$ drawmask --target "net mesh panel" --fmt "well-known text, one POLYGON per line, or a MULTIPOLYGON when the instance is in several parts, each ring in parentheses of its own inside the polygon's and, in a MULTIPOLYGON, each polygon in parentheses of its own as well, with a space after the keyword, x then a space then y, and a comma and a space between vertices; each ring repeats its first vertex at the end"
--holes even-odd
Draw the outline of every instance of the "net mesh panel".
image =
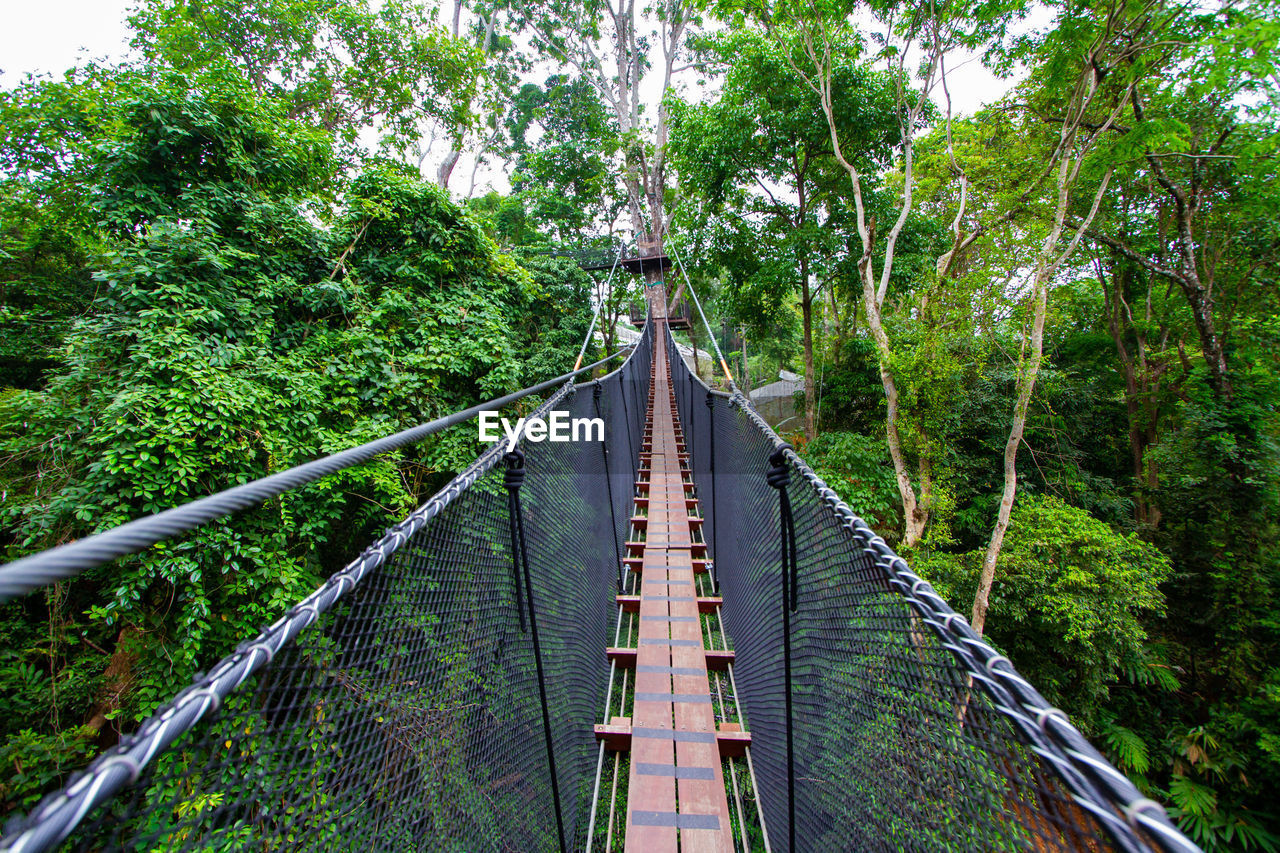
MULTIPOLYGON (((795 782, 795 845, 798 850, 1069 850, 1160 849, 1160 839, 1134 833, 1115 838, 1087 807, 1082 807, 1024 731, 971 676, 889 580, 889 576, 820 493, 816 476, 802 477, 792 461, 790 490, 798 556, 799 604, 791 615, 795 782)), ((770 456, 781 441, 735 397, 709 390, 694 377, 669 338, 673 376, 718 581, 724 598, 723 620, 735 647, 737 698, 752 736, 752 753, 772 850, 787 851, 789 832, 779 504, 779 492, 766 483, 770 456)), ((1123 820, 1115 803, 1103 804, 1112 821, 1123 820)), ((1182 838, 1169 849, 1196 849, 1182 838)))
MULTIPOLYGON (((90 812, 67 839, 70 849, 216 850, 557 850, 556 823, 531 634, 520 629, 501 444, 480 456, 449 503, 407 541, 379 540, 390 556, 167 750, 159 753, 119 795, 90 812)), ((625 536, 650 373, 651 337, 647 333, 627 363, 609 378, 560 391, 542 406, 605 421, 609 464, 600 441, 523 443, 526 471, 521 497, 568 847, 582 846, 597 754, 591 723, 603 702, 617 572, 614 543, 625 536)), ((7 827, 6 843, 39 823, 39 810, 7 827)))

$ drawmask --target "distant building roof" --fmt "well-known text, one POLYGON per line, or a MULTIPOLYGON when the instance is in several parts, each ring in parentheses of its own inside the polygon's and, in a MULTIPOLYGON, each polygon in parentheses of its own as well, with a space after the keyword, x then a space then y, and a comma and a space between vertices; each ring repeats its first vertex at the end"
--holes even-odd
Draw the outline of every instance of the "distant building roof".
POLYGON ((804 391, 804 382, 798 376, 796 380, 783 379, 756 388, 751 391, 749 396, 754 401, 773 398, 790 397, 804 391))

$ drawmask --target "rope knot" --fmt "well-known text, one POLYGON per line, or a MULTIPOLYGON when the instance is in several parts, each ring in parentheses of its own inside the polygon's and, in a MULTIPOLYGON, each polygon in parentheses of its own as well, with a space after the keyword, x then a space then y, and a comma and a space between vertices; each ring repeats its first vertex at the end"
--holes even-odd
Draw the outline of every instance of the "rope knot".
POLYGON ((784 443, 776 449, 769 459, 771 466, 767 475, 767 483, 775 489, 784 490, 790 483, 790 470, 786 460, 785 451, 792 449, 790 445, 784 443))
POLYGON ((523 483, 526 472, 524 465, 524 454, 518 450, 513 450, 503 457, 508 467, 505 473, 504 484, 509 493, 516 493, 523 483))
POLYGON ((600 380, 598 379, 592 381, 593 391, 593 401, 599 401, 602 395, 602 386, 600 380))

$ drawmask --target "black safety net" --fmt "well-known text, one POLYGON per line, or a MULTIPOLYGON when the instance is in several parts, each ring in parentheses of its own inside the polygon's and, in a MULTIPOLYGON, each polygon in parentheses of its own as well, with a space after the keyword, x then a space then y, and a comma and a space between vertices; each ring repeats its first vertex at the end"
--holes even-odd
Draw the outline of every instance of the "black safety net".
POLYGON ((691 372, 668 335, 672 379, 705 517, 704 528, 723 600, 723 622, 734 644, 737 699, 751 735, 755 771, 772 850, 1195 850, 1156 803, 1146 799, 982 639, 787 447, 739 393, 712 392, 691 372), (784 548, 790 548, 779 487, 785 488, 794 538, 794 607, 784 607, 784 548), (788 719, 788 653, 791 713, 788 719))
POLYGON ((22 851, 51 849, 63 839, 70 849, 206 850, 467 850, 551 851, 579 847, 585 833, 596 755, 591 723, 605 695, 609 669, 602 651, 611 638, 621 542, 626 536, 650 376, 652 336, 648 329, 623 367, 598 381, 561 387, 533 414, 603 419, 605 441, 520 442, 524 467, 510 474, 505 443, 494 444, 450 484, 267 630, 240 647, 30 814, 10 822, 0 846, 22 851), (523 536, 513 526, 510 486, 517 485, 523 536))

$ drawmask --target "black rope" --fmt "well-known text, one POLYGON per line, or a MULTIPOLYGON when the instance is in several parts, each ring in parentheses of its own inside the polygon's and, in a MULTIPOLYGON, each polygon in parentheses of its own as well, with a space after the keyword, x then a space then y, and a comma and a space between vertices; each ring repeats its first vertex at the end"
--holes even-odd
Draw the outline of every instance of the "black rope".
MULTIPOLYGON (((509 495, 509 509, 513 524, 513 570, 523 566, 525 594, 528 607, 544 727, 544 732, 558 833, 559 848, 562 853, 566 853, 564 829, 550 718, 531 578, 519 490, 525 477, 524 454, 517 449, 503 456, 507 466, 504 483, 509 495), (514 549, 518 540, 518 551, 514 549)), ((522 614, 521 623, 523 630, 524 622, 522 614)))
POLYGON ((770 457, 770 463, 773 467, 768 471, 767 480, 769 485, 778 490, 780 498, 781 531, 782 543, 782 569, 784 600, 789 611, 794 611, 798 604, 798 588, 797 555, 794 524, 787 487, 790 481, 790 474, 785 452, 793 448, 784 442, 770 457))
POLYGON ((717 522, 718 516, 716 496, 715 457, 715 398, 713 393, 709 388, 706 395, 706 402, 709 412, 708 438, 709 442, 709 476, 711 483, 711 505, 710 510, 712 526, 711 551, 712 559, 711 568, 713 588, 718 589, 717 540, 717 522))
POLYGON ((335 454, 130 522, 92 536, 20 559, 0 568, 0 603, 83 572, 123 556, 138 553, 159 542, 189 531, 210 521, 250 507, 328 475, 362 463, 380 454, 417 442, 430 435, 470 419, 482 411, 496 409, 530 395, 556 386, 581 373, 603 365, 627 351, 622 350, 605 359, 530 387, 335 454))
POLYGON ((638 462, 638 458, 634 452, 631 433, 631 422, 629 414, 629 409, 627 405, 627 387, 620 372, 618 378, 622 401, 624 410, 624 421, 626 424, 626 433, 628 448, 628 463, 630 467, 634 468, 638 462))
POLYGON ((780 499, 780 538, 783 611, 783 630, 788 802, 788 850, 795 851, 795 791, 792 688, 791 635, 790 616, 798 604, 798 578, 796 540, 790 500, 787 489, 791 479, 786 454, 791 446, 784 443, 776 449, 769 459, 771 466, 767 475, 768 484, 778 490, 780 499))
POLYGON ((513 556, 512 575, 517 612, 522 633, 527 633, 519 566, 521 557, 527 558, 523 538, 523 526, 519 496, 519 490, 524 480, 523 455, 520 453, 518 467, 512 460, 519 452, 515 451, 503 457, 508 466, 504 478, 504 484, 508 494, 508 515, 511 540, 511 551, 513 556))
MULTIPOLYGON (((612 489, 607 442, 601 440, 600 444, 602 452, 611 523, 611 538, 613 542, 615 551, 615 565, 617 576, 617 588, 620 593, 623 585, 622 562, 612 489)), ((599 380, 594 380, 593 385, 593 400, 596 416, 601 419, 600 400, 602 396, 603 386, 599 380)))

